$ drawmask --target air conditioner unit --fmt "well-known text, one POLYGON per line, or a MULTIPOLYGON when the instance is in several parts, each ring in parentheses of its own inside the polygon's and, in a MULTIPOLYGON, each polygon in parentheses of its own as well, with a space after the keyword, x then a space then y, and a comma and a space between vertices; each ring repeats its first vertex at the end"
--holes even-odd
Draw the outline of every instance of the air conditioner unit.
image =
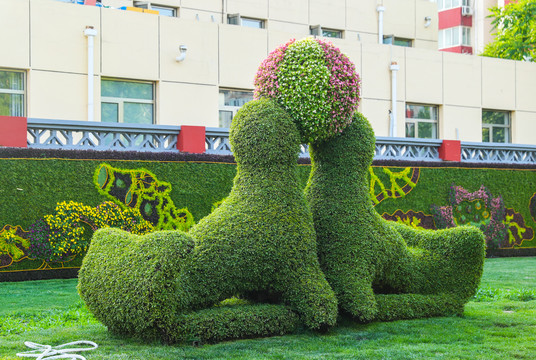
POLYGON ((468 6, 462 6, 462 16, 471 16, 473 15, 473 11, 472 7, 468 6))

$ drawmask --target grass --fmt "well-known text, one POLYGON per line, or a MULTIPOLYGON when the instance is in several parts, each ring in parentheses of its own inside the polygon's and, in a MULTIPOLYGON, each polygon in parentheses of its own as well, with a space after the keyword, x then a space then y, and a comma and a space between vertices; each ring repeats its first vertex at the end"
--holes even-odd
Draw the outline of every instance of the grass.
POLYGON ((326 335, 307 331, 287 336, 229 342, 198 347, 189 345, 169 346, 113 336, 89 314, 76 293, 76 279, 40 281, 19 283, 0 283, 0 360, 20 359, 14 354, 26 350, 24 344, 26 340, 44 344, 56 345, 77 340, 91 340, 99 343, 99 349, 82 354, 89 360, 137 359, 304 359, 535 359, 536 352, 536 258, 502 258, 486 260, 484 275, 478 294, 467 306, 463 317, 437 318, 386 323, 356 324, 346 320, 326 335))

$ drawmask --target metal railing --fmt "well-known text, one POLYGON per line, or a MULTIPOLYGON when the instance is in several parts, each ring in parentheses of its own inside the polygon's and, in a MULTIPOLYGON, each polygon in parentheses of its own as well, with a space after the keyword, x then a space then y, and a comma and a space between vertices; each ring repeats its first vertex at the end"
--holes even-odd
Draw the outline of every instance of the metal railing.
POLYGON ((177 143, 177 136, 180 131, 180 126, 149 125, 143 124, 110 123, 81 121, 69 121, 28 118, 27 142, 28 148, 76 149, 111 150, 158 151, 176 151, 177 143))
MULTIPOLYGON (((83 121, 70 121, 28 118, 27 142, 28 148, 81 149, 107 150, 162 151, 177 151, 177 142, 181 127, 175 126, 93 122, 83 121)), ((439 149, 443 140, 380 137, 376 137, 374 160, 414 161, 442 161, 439 155, 439 149)), ((461 161, 476 163, 497 163, 536 164, 536 146, 530 145, 461 142, 461 161)), ((232 154, 229 139, 229 128, 206 127, 205 132, 205 145, 206 153, 226 155, 232 154)), ((309 157, 307 144, 300 147, 300 157, 309 157)))
POLYGON ((439 148, 442 144, 442 140, 402 138, 382 137, 377 137, 376 139, 374 160, 396 160, 419 161, 441 161, 439 154, 439 148))
POLYGON ((463 142, 461 144, 461 162, 502 163, 531 164, 536 164, 536 146, 527 145, 509 144, 485 143, 463 142))

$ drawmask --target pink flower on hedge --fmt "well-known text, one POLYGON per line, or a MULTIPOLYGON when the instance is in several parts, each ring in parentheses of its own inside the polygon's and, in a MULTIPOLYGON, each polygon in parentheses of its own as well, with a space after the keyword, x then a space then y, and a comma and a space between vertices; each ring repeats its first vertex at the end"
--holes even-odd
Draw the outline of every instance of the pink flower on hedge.
POLYGON ((337 48, 330 43, 315 39, 308 38, 298 41, 292 40, 276 49, 263 61, 255 77, 255 98, 266 97, 272 98, 279 102, 289 113, 296 122, 305 142, 315 142, 323 140, 342 132, 345 127, 351 123, 353 115, 357 109, 359 101, 359 92, 360 80, 353 63, 337 48))

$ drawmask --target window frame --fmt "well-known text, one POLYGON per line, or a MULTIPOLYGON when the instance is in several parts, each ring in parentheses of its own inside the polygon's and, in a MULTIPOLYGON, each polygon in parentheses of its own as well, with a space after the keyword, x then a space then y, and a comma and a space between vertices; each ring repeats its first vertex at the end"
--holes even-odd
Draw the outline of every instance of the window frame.
POLYGON ((22 95, 22 114, 18 115, 8 115, 6 116, 21 117, 25 117, 27 112, 27 72, 24 70, 13 69, 3 68, 0 67, 0 72, 5 72, 18 73, 22 74, 22 84, 23 90, 17 90, 0 88, 0 94, 18 95, 22 95))
POLYGON ((438 7, 438 11, 441 11, 460 7, 465 6, 471 7, 472 5, 471 0, 447 0, 450 2, 450 6, 445 6, 445 0, 439 0, 437 1, 438 7))
POLYGON ((511 135, 512 115, 511 111, 504 110, 486 109, 482 109, 482 142, 486 142, 498 144, 507 144, 511 143, 511 135), (501 124, 484 123, 484 112, 497 113, 503 113, 504 115, 505 123, 501 124), (493 140, 493 128, 499 128, 506 129, 505 134, 505 142, 498 142, 493 140), (483 136, 484 129, 488 129, 489 141, 484 141, 484 134, 483 136))
MULTIPOLYGON (((239 106, 231 105, 225 105, 225 99, 223 104, 218 103, 218 126, 221 128, 229 128, 227 127, 222 126, 222 120, 220 116, 221 112, 230 112, 232 113, 231 120, 232 122, 232 120, 238 111, 243 105, 239 106)), ((254 100, 253 99, 253 90, 244 89, 224 88, 220 88, 218 93, 219 95, 226 91, 236 92, 247 93, 251 94, 251 100, 248 101, 254 100)))
POLYGON ((397 37, 393 35, 387 35, 383 37, 383 44, 390 45, 406 47, 413 47, 413 45, 414 41, 412 39, 404 38, 397 37), (403 45, 395 43, 398 41, 399 42, 405 42, 409 45, 403 45), (387 41, 385 40, 391 40, 389 41, 385 42, 387 41))
POLYGON ((133 3, 135 7, 144 9, 153 10, 159 11, 159 9, 167 10, 171 10, 174 14, 172 16, 166 15, 164 15, 159 12, 158 16, 159 14, 160 16, 175 17, 179 17, 179 8, 177 7, 169 6, 165 5, 161 5, 157 3, 148 2, 144 1, 137 1, 133 3))
MULTIPOLYGON (((439 105, 432 104, 412 103, 406 103, 405 108, 405 121, 404 125, 406 138, 425 139, 440 139, 439 128, 440 115, 439 112, 439 105), (435 115, 436 119, 429 119, 414 117, 408 117, 409 106, 415 106, 428 107, 435 110, 435 115), (430 123, 435 125, 435 133, 435 137, 427 138, 419 137, 418 123, 430 123), (407 124, 413 124, 414 133, 414 137, 408 137, 407 124)), ((434 131, 434 129, 432 129, 432 134, 434 131)))
POLYGON ((331 28, 325 28, 320 25, 311 25, 310 28, 310 35, 317 36, 319 36, 332 39, 344 39, 344 30, 337 29, 331 28), (341 36, 333 36, 327 35, 327 32, 331 32, 336 33, 341 36))
POLYGON ((156 124, 156 83, 151 81, 135 80, 131 79, 111 78, 101 78, 101 97, 100 101, 101 107, 101 122, 104 122, 102 118, 102 103, 114 104, 118 104, 118 108, 117 123, 120 124, 133 124, 124 122, 124 103, 148 104, 152 104, 152 120, 151 124, 156 124), (106 96, 102 96, 102 85, 104 81, 114 81, 134 83, 152 84, 152 100, 131 98, 115 97, 106 96))
POLYGON ((266 29, 266 20, 264 19, 250 17, 246 17, 242 16, 238 13, 233 13, 235 14, 228 14, 227 17, 227 24, 241 26, 250 28, 261 29, 266 29), (259 23, 260 27, 244 25, 242 20, 250 21, 251 23, 255 23, 255 22, 259 23))
POLYGON ((443 29, 438 31, 438 49, 443 49, 450 48, 458 46, 466 46, 471 47, 471 27, 463 26, 456 26, 449 28, 443 29), (453 35, 454 30, 458 30, 457 39, 454 39, 454 33, 453 35), (448 46, 446 40, 448 37, 451 42, 448 46), (464 38, 468 40, 464 43, 464 38), (446 34, 451 33, 450 37, 446 34))

